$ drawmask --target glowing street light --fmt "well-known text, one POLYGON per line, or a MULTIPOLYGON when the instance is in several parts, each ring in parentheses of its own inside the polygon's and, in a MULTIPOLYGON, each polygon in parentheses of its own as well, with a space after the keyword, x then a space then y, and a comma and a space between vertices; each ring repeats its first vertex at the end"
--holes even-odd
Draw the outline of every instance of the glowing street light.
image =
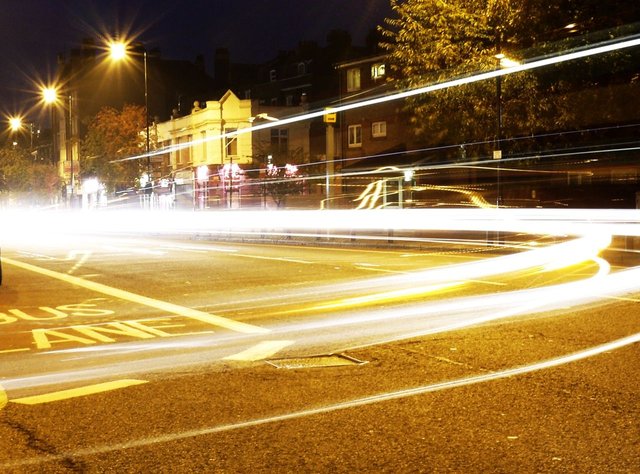
MULTIPOLYGON (((152 179, 150 155, 149 121, 148 98, 148 80, 147 57, 147 52, 146 48, 143 48, 143 52, 144 88, 145 117, 146 139, 146 145, 147 173, 150 179, 152 179)), ((129 53, 128 44, 123 41, 113 41, 108 44, 111 59, 116 62, 125 60, 129 54, 136 54, 134 53, 129 53)))
POLYGON ((22 129, 22 119, 19 117, 10 117, 9 119, 9 123, 11 130, 11 131, 16 132, 22 129))
MULTIPOLYGON (((30 139, 30 151, 33 151, 33 146, 34 124, 30 122, 25 123, 22 118, 23 117, 15 116, 9 118, 9 122, 10 130, 14 133, 20 132, 25 126, 25 125, 29 127, 30 139)), ((17 145, 17 141, 14 141, 13 144, 15 146, 17 145)), ((36 131, 39 133, 39 130, 36 131)))
MULTIPOLYGON (((496 78, 496 95, 497 123, 496 136, 493 154, 493 159, 500 160, 502 157, 501 143, 502 139, 502 76, 498 75, 496 78)), ((515 67, 521 65, 518 61, 508 58, 504 53, 499 53, 495 55, 497 62, 497 69, 515 67)), ((500 165, 498 160, 497 170, 497 186, 496 207, 500 207, 501 196, 500 187, 500 165)))
POLYGON ((42 99, 45 104, 55 104, 58 100, 58 92, 56 88, 51 86, 46 86, 41 88, 42 99))
MULTIPOLYGON (((74 135, 73 116, 73 100, 71 92, 69 92, 67 109, 68 107, 69 139, 68 139, 66 156, 70 163, 70 194, 73 199, 75 185, 74 168, 73 151, 71 143, 74 135)), ((44 85, 40 88, 41 100, 45 105, 52 106, 61 104, 59 88, 54 85, 44 85)), ((56 134, 52 132, 52 139, 54 154, 58 150, 56 142, 56 134)), ((51 112, 51 127, 53 132, 54 122, 54 112, 52 107, 51 112)))

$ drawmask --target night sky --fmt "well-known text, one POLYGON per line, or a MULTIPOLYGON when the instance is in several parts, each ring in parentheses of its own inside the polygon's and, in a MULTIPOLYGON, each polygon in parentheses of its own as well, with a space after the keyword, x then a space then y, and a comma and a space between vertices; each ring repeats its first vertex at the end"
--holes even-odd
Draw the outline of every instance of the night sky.
POLYGON ((212 74, 213 52, 218 47, 228 47, 233 62, 261 62, 271 59, 281 50, 293 49, 300 40, 314 40, 324 46, 327 33, 332 29, 344 29, 352 34, 354 44, 363 45, 367 33, 391 13, 388 0, 120 0, 0 0, 3 10, 0 19, 0 115, 10 115, 27 110, 34 101, 34 82, 46 82, 55 75, 57 55, 78 46, 83 38, 123 33, 129 36, 137 36, 150 49, 159 48, 163 57, 173 59, 194 60, 198 54, 204 55, 208 71, 212 74))

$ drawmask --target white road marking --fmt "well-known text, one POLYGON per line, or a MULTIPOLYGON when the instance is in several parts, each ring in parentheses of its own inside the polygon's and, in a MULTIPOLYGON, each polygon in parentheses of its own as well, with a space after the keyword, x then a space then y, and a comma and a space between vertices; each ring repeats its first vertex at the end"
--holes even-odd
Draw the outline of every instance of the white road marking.
POLYGON ((10 401, 13 403, 28 405, 33 405, 53 402, 90 395, 142 384, 149 382, 144 380, 130 379, 123 379, 115 381, 90 385, 71 389, 15 399, 10 401))
POLYGON ((82 256, 76 263, 67 273, 70 274, 74 273, 79 268, 89 259, 92 254, 92 251, 73 251, 69 253, 67 259, 70 260, 75 259, 78 253, 82 254, 82 256))
POLYGON ((9 258, 3 257, 3 263, 11 265, 74 285, 124 300, 147 306, 167 312, 198 320, 208 324, 244 333, 262 334, 269 333, 268 329, 229 319, 209 313, 140 295, 127 291, 105 285, 100 283, 82 279, 74 276, 53 271, 9 258))
POLYGON ((312 264, 316 262, 309 261, 283 257, 267 257, 254 255, 242 254, 236 253, 235 256, 247 258, 264 260, 281 261, 294 263, 307 264, 312 264))
POLYGON ((281 340, 279 341, 264 341, 246 350, 236 354, 225 357, 223 360, 246 361, 255 361, 267 359, 284 348, 293 344, 296 341, 288 340, 281 340))

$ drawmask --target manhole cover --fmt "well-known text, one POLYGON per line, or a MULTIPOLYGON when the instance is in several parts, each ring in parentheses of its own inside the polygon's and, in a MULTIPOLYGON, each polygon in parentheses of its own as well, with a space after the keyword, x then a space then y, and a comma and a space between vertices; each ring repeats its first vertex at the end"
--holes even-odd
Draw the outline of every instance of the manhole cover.
POLYGON ((268 360, 266 362, 278 368, 285 368, 289 369, 304 368, 331 367, 339 366, 360 365, 366 363, 366 362, 341 354, 336 354, 332 355, 325 355, 295 358, 274 359, 268 360))

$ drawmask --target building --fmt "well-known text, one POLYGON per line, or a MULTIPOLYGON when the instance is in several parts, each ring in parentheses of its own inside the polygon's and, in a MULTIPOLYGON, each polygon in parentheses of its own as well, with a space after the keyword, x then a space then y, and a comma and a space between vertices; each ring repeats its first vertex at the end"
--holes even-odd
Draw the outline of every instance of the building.
POLYGON ((79 48, 72 49, 68 55, 59 55, 56 82, 59 86, 59 102, 52 113, 53 146, 59 167, 59 172, 68 186, 68 196, 79 193, 83 158, 80 152, 80 144, 90 121, 102 108, 108 106, 120 109, 125 104, 147 105, 150 123, 189 113, 192 102, 209 96, 214 88, 213 79, 206 74, 203 58, 198 57, 195 62, 170 60, 162 58, 158 50, 146 50, 141 44, 132 45, 128 62, 121 64, 114 63, 108 56, 106 46, 91 39, 85 39, 79 48))
MULTIPOLYGON (((384 189, 395 189, 390 194, 396 195, 387 204, 397 203, 405 179, 403 170, 394 172, 391 168, 403 168, 411 166, 415 158, 406 152, 415 149, 417 141, 407 115, 403 108, 405 102, 396 100, 344 111, 340 113, 337 122, 337 161, 336 170, 340 177, 341 190, 346 199, 341 205, 350 206, 358 205, 355 201, 372 181, 381 180, 384 189), (375 174, 376 170, 381 170, 380 174, 375 174)), ((337 64, 339 91, 339 98, 335 105, 342 105, 383 96, 397 92, 392 79, 388 75, 387 57, 383 55, 371 55, 337 64)), ((384 192, 383 197, 389 194, 384 192)))
POLYGON ((190 114, 154 124, 160 151, 167 150, 153 158, 156 182, 155 190, 158 195, 169 193, 174 194, 180 207, 239 207, 261 199, 260 192, 254 185, 269 164, 279 165, 287 163, 299 165, 308 161, 309 151, 309 124, 302 122, 278 126, 276 120, 303 112, 302 107, 280 107, 262 106, 247 99, 240 99, 230 89, 218 100, 210 100, 203 104, 195 103, 190 114), (251 126, 266 121, 273 122, 273 127, 250 132, 251 126), (174 189, 170 189, 169 183, 173 183, 174 189))

